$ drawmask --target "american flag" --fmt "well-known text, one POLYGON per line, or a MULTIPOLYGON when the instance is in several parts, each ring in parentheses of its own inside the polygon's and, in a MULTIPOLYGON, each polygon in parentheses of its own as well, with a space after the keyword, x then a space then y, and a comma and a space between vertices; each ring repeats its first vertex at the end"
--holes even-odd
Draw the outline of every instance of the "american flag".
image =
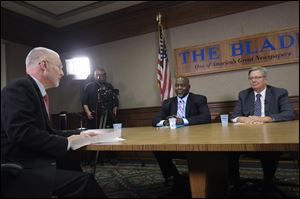
POLYGON ((169 67, 167 53, 166 42, 163 30, 163 26, 159 23, 158 25, 159 43, 158 62, 157 71, 157 81, 161 91, 161 102, 168 98, 173 97, 173 91, 171 75, 169 67))

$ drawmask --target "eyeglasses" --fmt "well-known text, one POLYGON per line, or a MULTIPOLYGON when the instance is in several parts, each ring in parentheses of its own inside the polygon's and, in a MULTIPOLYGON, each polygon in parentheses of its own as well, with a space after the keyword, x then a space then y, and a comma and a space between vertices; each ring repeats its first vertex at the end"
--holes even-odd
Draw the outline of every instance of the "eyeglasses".
POLYGON ((248 77, 248 80, 252 81, 253 80, 259 80, 265 77, 263 76, 256 76, 254 77, 248 77))

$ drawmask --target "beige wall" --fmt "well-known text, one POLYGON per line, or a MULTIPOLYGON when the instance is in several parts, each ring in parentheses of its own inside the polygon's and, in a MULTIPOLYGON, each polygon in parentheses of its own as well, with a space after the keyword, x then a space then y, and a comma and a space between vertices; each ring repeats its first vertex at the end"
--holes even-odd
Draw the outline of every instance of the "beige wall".
POLYGON ((5 63, 2 64, 2 61, 1 64, 1 68, 5 68, 6 72, 6 74, 1 74, 1 79, 3 75, 7 75, 4 77, 6 78, 6 82, 9 82, 14 79, 20 77, 24 76, 26 70, 25 63, 25 59, 27 55, 31 49, 31 47, 7 41, 3 42, 5 45, 5 55, 5 63))
MULTIPOLYGON (((292 27, 299 27, 299 2, 289 2, 287 3, 281 4, 253 10, 237 14, 230 15, 201 22, 178 27, 170 30, 171 45, 172 49, 198 44, 207 43, 214 41, 219 41, 258 33, 274 31, 292 27)), ((247 70, 240 70, 214 74, 197 76, 191 77, 190 80, 192 87, 191 91, 201 93, 207 96, 210 102, 214 101, 232 100, 236 99, 239 91, 249 86, 249 82, 247 80, 247 70)), ((269 84, 288 89, 290 95, 299 95, 299 63, 295 63, 268 67, 269 75, 269 84)), ((173 64, 175 59, 171 60, 173 64)))
MULTIPOLYGON (((150 33, 125 39, 62 54, 62 59, 65 59, 83 55, 88 56, 93 64, 102 65, 107 71, 108 75, 108 79, 116 88, 120 89, 120 104, 121 108, 128 108, 160 106, 160 94, 156 83, 157 37, 157 32, 150 33)), ((174 56, 173 49, 193 45, 201 44, 254 34, 264 32, 269 32, 291 27, 299 27, 299 2, 286 2, 286 3, 275 5, 240 13, 212 19, 200 22, 177 27, 166 30, 168 45, 168 53, 172 74, 174 78, 174 56)), ((247 78, 247 70, 241 70, 197 76, 190 77, 191 87, 191 91, 197 93, 202 94, 207 96, 209 102, 214 102, 228 100, 236 100, 239 91, 249 86, 247 78)), ((83 81, 71 80, 66 77, 61 82, 61 87, 50 90, 51 104, 51 112, 56 113, 63 111, 74 112, 81 111, 80 100, 80 92, 83 81)), ((287 88, 290 96, 299 95, 299 63, 295 63, 268 67, 269 73, 269 83, 275 86, 287 88)), ((29 49, 23 46, 18 46, 23 49, 18 51, 15 55, 29 49)), ((23 63, 25 58, 18 57, 23 63)))

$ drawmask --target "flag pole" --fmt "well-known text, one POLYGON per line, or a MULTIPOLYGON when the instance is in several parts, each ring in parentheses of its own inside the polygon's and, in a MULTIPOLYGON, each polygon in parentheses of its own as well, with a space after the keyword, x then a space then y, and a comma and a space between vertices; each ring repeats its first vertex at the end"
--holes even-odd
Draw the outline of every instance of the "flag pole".
POLYGON ((160 26, 161 24, 161 18, 162 16, 159 12, 156 17, 156 21, 157 21, 160 26))
MULTIPOLYGON (((158 22, 157 26, 158 30, 158 39, 160 36, 159 37, 161 30, 161 28, 160 30, 161 22, 161 17, 162 17, 161 13, 158 13, 156 16, 156 22, 158 22)), ((157 80, 157 85, 159 88, 162 93, 161 85, 162 84, 158 81, 157 80)))
POLYGON ((156 17, 156 21, 158 22, 158 33, 160 33, 160 31, 163 36, 164 39, 164 33, 163 28, 161 22, 162 17, 161 13, 158 13, 156 17))
POLYGON ((173 97, 173 93, 171 75, 168 63, 167 53, 165 36, 161 19, 162 19, 162 15, 159 12, 156 16, 156 20, 158 23, 158 30, 159 46, 157 72, 157 81, 159 88, 160 86, 161 94, 161 102, 166 99, 172 97, 173 97))

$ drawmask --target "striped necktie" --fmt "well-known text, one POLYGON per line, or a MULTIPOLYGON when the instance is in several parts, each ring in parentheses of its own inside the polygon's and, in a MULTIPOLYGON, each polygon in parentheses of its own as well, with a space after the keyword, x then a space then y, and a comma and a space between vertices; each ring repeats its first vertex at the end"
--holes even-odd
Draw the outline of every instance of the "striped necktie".
POLYGON ((46 93, 43 98, 44 100, 45 105, 48 115, 49 119, 50 118, 49 107, 49 97, 47 93, 46 93))
POLYGON ((256 94, 256 99, 255 104, 254 115, 257 116, 261 116, 261 99, 260 101, 261 94, 256 94))
POLYGON ((177 117, 181 118, 185 118, 184 108, 185 102, 184 100, 179 100, 178 109, 177 113, 177 117))

